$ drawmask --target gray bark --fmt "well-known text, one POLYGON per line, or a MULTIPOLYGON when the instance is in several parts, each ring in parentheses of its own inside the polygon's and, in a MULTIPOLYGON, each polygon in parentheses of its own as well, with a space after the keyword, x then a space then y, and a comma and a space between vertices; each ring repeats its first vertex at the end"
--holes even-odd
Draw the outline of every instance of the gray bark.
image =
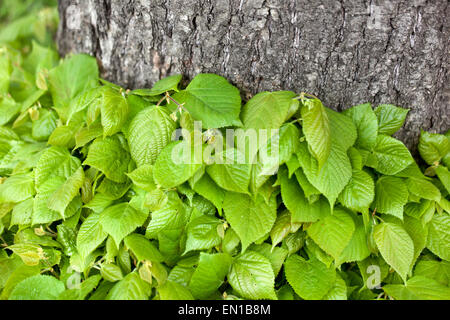
POLYGON ((410 109, 405 127, 396 135, 414 150, 421 128, 435 132, 444 132, 450 128, 450 83, 449 79, 450 21, 450 1, 446 0, 198 0, 59 0, 60 21, 58 36, 59 49, 62 55, 72 52, 85 52, 97 57, 104 77, 128 88, 149 87, 160 78, 181 72, 187 81, 199 73, 212 72, 224 76, 241 90, 245 99, 262 90, 290 90, 315 94, 330 108, 341 110, 360 103, 370 102, 375 105, 382 103, 390 103, 410 109))

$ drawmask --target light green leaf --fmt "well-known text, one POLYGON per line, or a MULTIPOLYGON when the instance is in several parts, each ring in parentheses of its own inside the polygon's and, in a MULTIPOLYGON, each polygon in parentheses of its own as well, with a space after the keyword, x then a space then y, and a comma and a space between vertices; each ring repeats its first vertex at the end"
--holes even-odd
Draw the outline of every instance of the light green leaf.
POLYGON ((100 215, 96 213, 91 213, 85 221, 83 222, 77 235, 76 243, 78 252, 81 255, 82 259, 86 259, 90 253, 91 253, 106 239, 108 235, 103 229, 100 223, 100 215))
POLYGON ((450 300, 450 288, 439 283, 432 279, 421 276, 415 276, 407 281, 406 285, 396 284, 390 284, 383 286, 383 290, 390 296, 397 300, 450 300))
POLYGON ((104 129, 103 136, 110 136, 120 131, 128 118, 129 108, 127 100, 123 94, 113 89, 112 89, 102 91, 101 106, 101 123, 104 129))
POLYGON ((377 117, 378 123, 378 133, 389 136, 393 134, 402 127, 406 117, 409 111, 409 109, 400 108, 393 105, 384 104, 386 105, 380 105, 375 109, 375 113, 377 117))
POLYGON ((410 193, 424 199, 433 200, 439 202, 441 198, 441 194, 438 188, 432 183, 427 180, 423 179, 411 178, 406 179, 406 184, 410 193))
POLYGON ((340 194, 338 198, 342 205, 354 211, 363 212, 369 208, 374 198, 375 194, 374 187, 374 183, 372 178, 369 174, 362 170, 353 170, 352 177, 349 182, 344 189, 340 194))
POLYGON ((377 118, 372 108, 370 103, 358 105, 343 111, 343 114, 349 116, 353 121, 357 129, 358 136, 355 145, 360 148, 371 150, 375 147, 378 133, 378 123, 377 118))
POLYGON ((246 103, 242 110, 241 117, 245 129, 278 129, 292 114, 292 110, 295 113, 299 106, 298 100, 294 100, 295 96, 295 93, 290 91, 278 91, 274 92, 262 92, 257 94, 246 103))
POLYGON ((158 156, 163 149, 170 141, 173 133, 176 128, 176 124, 171 118, 167 109, 160 107, 152 106, 143 110, 137 114, 130 124, 128 141, 131 155, 138 167, 147 164, 154 164, 158 156))
POLYGON ((102 277, 107 281, 111 282, 115 282, 119 281, 123 279, 123 275, 122 271, 119 266, 115 265, 116 264, 108 263, 110 264, 105 264, 101 266, 100 272, 102 277))
POLYGON ((16 285, 9 297, 9 300, 56 300, 60 293, 62 293, 65 289, 64 283, 60 281, 54 277, 46 275, 37 275, 25 279, 16 285))
POLYGON ((162 262, 164 259, 162 255, 150 240, 139 234, 134 233, 125 237, 124 242, 127 248, 132 251, 134 255, 139 261, 162 262))
POLYGON ((185 253, 195 250, 204 250, 212 248, 218 246, 222 242, 222 238, 220 236, 217 231, 218 226, 222 224, 220 220, 214 217, 202 215, 189 222, 187 229, 187 235, 185 253))
POLYGON ((151 165, 146 164, 146 165, 141 166, 136 169, 132 172, 126 175, 132 180, 135 185, 144 190, 149 192, 153 191, 156 187, 153 176, 153 166, 151 165))
POLYGON ((449 139, 445 136, 441 134, 429 133, 422 130, 419 141, 418 149, 421 156, 429 165, 433 165, 436 162, 440 162, 450 151, 450 143, 449 139))
POLYGON ((325 108, 320 100, 316 99, 305 99, 301 108, 302 124, 302 128, 307 141, 318 164, 319 170, 324 165, 331 153, 331 130, 328 115, 325 108))
POLYGON ((322 299, 323 300, 347 300, 347 285, 345 281, 337 274, 336 277, 336 281, 334 285, 330 290, 322 299))
POLYGON ((45 150, 42 154, 39 160, 35 169, 35 180, 36 190, 39 192, 44 183, 49 180, 55 177, 60 177, 66 180, 77 171, 81 164, 78 158, 71 156, 69 152, 65 149, 60 147, 52 147, 45 150))
POLYGON ((177 91, 178 93, 178 85, 182 78, 182 75, 179 74, 166 77, 156 82, 152 88, 153 89, 139 89, 131 91, 132 94, 140 96, 157 96, 170 91, 177 91))
POLYGON ((450 262, 450 215, 443 213, 441 214, 435 214, 429 225, 429 228, 427 244, 427 248, 442 259, 450 262))
POLYGON ((447 287, 450 282, 450 262, 445 261, 419 260, 415 266, 414 271, 414 276, 422 276, 433 279, 447 287))
POLYGON ((266 272, 272 269, 271 263, 267 258, 260 254, 252 251, 247 251, 246 253, 242 254, 235 259, 228 275, 228 280, 233 289, 241 296, 246 299, 258 300, 261 299, 277 299, 274 289, 274 276, 273 272, 266 272))
POLYGON ((19 174, 11 176, 4 181, 0 186, 0 202, 7 203, 7 202, 14 203, 18 203, 30 198, 35 195, 34 180, 34 176, 31 174, 19 174))
POLYGON ((318 246, 337 260, 349 243, 355 230, 355 225, 352 216, 345 210, 335 208, 332 215, 327 216, 312 224, 307 230, 308 235, 319 245, 318 246))
POLYGON ((109 207, 100 214, 100 223, 102 227, 105 232, 112 236, 118 248, 123 238, 124 238, 138 227, 144 224, 147 217, 146 213, 139 211, 135 209, 127 203, 122 203, 109 207))
POLYGON ((59 115, 62 116, 67 108, 71 100, 81 92, 97 86, 99 74, 97 63, 95 58, 84 54, 78 54, 70 57, 63 61, 60 65, 49 72, 48 83, 50 92, 59 115))
POLYGON ((289 234, 298 230, 301 225, 300 223, 295 223, 291 221, 291 213, 288 211, 283 211, 282 213, 278 214, 277 218, 271 231, 270 232, 270 236, 272 244, 272 247, 274 247, 282 241, 289 234))
POLYGON ((304 172, 310 183, 320 191, 321 191, 328 200, 332 208, 338 196, 348 183, 352 176, 352 169, 351 164, 346 152, 340 144, 333 144, 331 151, 327 160, 323 165, 321 169, 319 169, 317 161, 309 154, 306 143, 301 143, 298 155, 297 156, 304 172))
POLYGON ((366 230, 364 226, 362 217, 358 216, 352 215, 355 227, 355 230, 350 241, 340 255, 336 260, 336 264, 340 265, 339 264, 347 262, 361 261, 367 258, 370 254, 367 241, 366 230))
POLYGON ((292 255, 285 261, 285 274, 287 280, 296 293, 302 298, 306 300, 320 300, 332 289, 336 281, 336 271, 331 268, 327 268, 325 264, 314 258, 307 261, 297 255, 292 255))
POLYGON ((391 223, 380 223, 375 226, 373 236, 376 244, 383 258, 400 276, 406 283, 406 277, 410 269, 410 266, 414 257, 414 243, 404 228, 397 224, 391 223))
POLYGON ((200 299, 207 299, 215 292, 216 292, 223 283, 226 275, 228 274, 232 261, 231 256, 225 253, 209 254, 201 252, 200 254, 199 263, 192 276, 189 283, 189 288, 195 298, 200 299))
POLYGON ((130 273, 124 278, 115 284, 108 294, 105 300, 148 300, 150 292, 150 286, 146 282, 142 280, 136 272, 130 273))
POLYGON ((376 160, 376 165, 369 164, 379 172, 386 175, 393 175, 398 173, 410 165, 414 161, 409 151, 402 142, 391 137, 384 135, 380 134, 377 138, 377 143, 375 148, 373 154, 376 160))
POLYGON ((188 141, 177 141, 171 143, 164 148, 158 157, 154 166, 153 174, 155 182, 165 188, 173 188, 185 182, 195 174, 202 166, 202 162, 197 157, 188 141))
POLYGON ((204 129, 215 128, 219 128, 229 126, 240 126, 241 122, 239 119, 241 104, 241 100, 239 90, 232 85, 223 77, 213 74, 199 74, 193 79, 185 89, 173 95, 173 98, 179 103, 184 103, 184 106, 189 112, 195 120, 202 121, 202 125, 204 129))
POLYGON ((450 173, 447 168, 441 165, 438 165, 435 170, 436 174, 446 190, 450 193, 450 173))
POLYGON ((267 258, 271 262, 273 271, 276 278, 279 273, 288 254, 288 250, 284 248, 280 247, 273 247, 267 243, 258 244, 258 245, 254 244, 250 246, 249 251, 253 251, 259 253, 267 258))
POLYGON ((226 217, 231 226, 238 235, 242 243, 242 251, 244 252, 250 244, 258 240, 261 236, 269 233, 276 219, 276 203, 275 198, 272 197, 270 202, 268 205, 261 196, 257 196, 255 201, 249 196, 242 194, 231 192, 227 192, 223 205, 226 217))
POLYGON ((286 207, 292 213, 292 222, 298 223, 299 222, 314 222, 321 218, 330 214, 330 207, 324 198, 318 200, 312 203, 307 200, 302 189, 295 178, 288 179, 287 172, 284 167, 279 170, 278 176, 281 181, 281 193, 283 201, 286 207))
POLYGON ((159 295, 161 300, 194 300, 194 298, 189 290, 184 286, 176 282, 170 281, 166 281, 162 286, 158 287, 158 289, 159 295))
POLYGON ((248 186, 250 181, 251 171, 251 166, 245 161, 245 157, 238 149, 227 149, 224 153, 220 153, 218 156, 223 158, 223 163, 215 163, 209 166, 207 166, 206 171, 211 178, 216 182, 218 186, 226 190, 243 193, 248 193, 248 186))
POLYGON ((82 165, 88 165, 97 169, 104 173, 107 178, 115 182, 122 183, 127 180, 126 174, 128 171, 130 163, 130 154, 123 147, 117 136, 113 137, 108 137, 104 139, 98 139, 93 142, 89 149, 88 156, 82 165))
POLYGON ((383 176, 376 181, 375 192, 375 197, 374 206, 378 212, 392 215, 397 217, 403 220, 403 206, 407 203, 408 199, 408 190, 405 184, 401 178, 387 176, 383 176))
POLYGON ((48 200, 48 208, 57 212, 64 218, 64 213, 67 207, 70 203, 79 193, 79 191, 82 186, 84 182, 84 172, 82 167, 81 167, 63 183, 59 189, 54 192, 52 196, 48 200))
POLYGON ((193 178, 189 179, 189 183, 192 189, 199 194, 213 203, 220 213, 222 209, 223 199, 224 201, 226 191, 222 189, 210 178, 208 174, 203 174, 201 178, 197 181, 193 181, 194 176, 193 178))

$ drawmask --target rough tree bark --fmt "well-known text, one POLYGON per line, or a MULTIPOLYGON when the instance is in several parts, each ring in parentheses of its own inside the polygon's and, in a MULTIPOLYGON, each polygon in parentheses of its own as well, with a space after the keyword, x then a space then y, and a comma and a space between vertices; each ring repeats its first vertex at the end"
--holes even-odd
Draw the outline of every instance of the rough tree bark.
POLYGON ((217 73, 224 76, 244 92, 244 99, 261 90, 291 90, 316 94, 329 107, 340 110, 369 101, 375 104, 390 103, 411 109, 405 127, 396 135, 412 149, 416 145, 421 128, 437 132, 444 132, 450 128, 450 83, 449 79, 450 21, 450 0, 198 0, 59 0, 59 10, 61 19, 58 35, 59 49, 62 55, 71 52, 85 52, 97 57, 104 77, 129 88, 148 87, 160 78, 180 72, 188 79, 202 72, 217 73))

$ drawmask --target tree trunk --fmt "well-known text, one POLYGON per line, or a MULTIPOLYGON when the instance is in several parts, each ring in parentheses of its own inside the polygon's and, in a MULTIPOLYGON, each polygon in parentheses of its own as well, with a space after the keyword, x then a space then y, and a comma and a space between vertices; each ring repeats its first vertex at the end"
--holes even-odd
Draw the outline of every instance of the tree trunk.
POLYGON ((62 55, 72 52, 84 52, 96 56, 101 66, 102 76, 127 88, 150 87, 157 79, 181 72, 188 81, 198 73, 216 73, 225 77, 242 91, 245 99, 262 90, 290 90, 315 94, 329 107, 340 110, 369 101, 374 105, 388 103, 411 109, 405 127, 396 135, 412 149, 416 145, 421 128, 435 132, 444 132, 450 128, 450 83, 449 79, 450 21, 450 0, 248 0, 59 0, 59 8, 61 20, 58 35, 59 49, 62 55))

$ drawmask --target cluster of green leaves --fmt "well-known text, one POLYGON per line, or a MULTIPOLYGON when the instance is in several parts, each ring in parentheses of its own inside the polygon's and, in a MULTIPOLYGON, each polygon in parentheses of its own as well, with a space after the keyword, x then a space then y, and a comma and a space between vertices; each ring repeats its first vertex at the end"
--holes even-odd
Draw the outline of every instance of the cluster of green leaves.
MULTIPOLYGON (((407 148, 392 136, 403 124, 408 111, 391 105, 380 105, 374 109, 369 104, 357 105, 340 114, 326 107, 319 99, 288 91, 260 92, 242 106, 239 91, 219 75, 199 74, 183 90, 179 84, 182 76, 176 75, 160 80, 151 89, 127 90, 101 79, 95 59, 86 55, 74 55, 60 61, 56 51, 34 41, 30 53, 16 49, 18 36, 0 47, 0 298, 7 299, 312 299, 450 299, 450 211, 449 194, 450 136, 422 132, 419 147, 420 154, 427 165, 422 168, 415 162, 407 148), (172 151, 186 140, 171 142, 172 131, 180 127, 192 133, 194 120, 202 121, 202 148, 212 144, 211 129, 280 129, 279 156, 276 163, 175 163, 172 151), (263 174, 274 166, 280 169, 273 175, 263 174)), ((266 148, 265 141, 256 152, 225 145, 224 157, 255 156, 266 148)))

